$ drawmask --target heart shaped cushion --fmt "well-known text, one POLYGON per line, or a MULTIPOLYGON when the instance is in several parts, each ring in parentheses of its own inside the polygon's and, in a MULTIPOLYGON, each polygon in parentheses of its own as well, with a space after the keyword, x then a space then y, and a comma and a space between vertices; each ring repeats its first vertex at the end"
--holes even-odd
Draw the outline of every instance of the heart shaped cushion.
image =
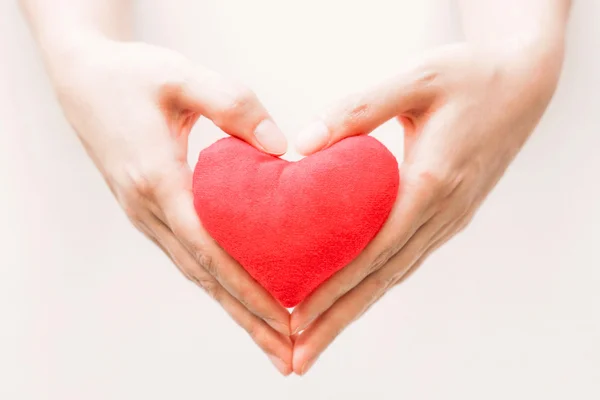
POLYGON ((223 249, 236 260, 285 307, 294 307, 323 282, 354 259, 376 235, 386 220, 395 201, 399 185, 399 173, 396 158, 379 142, 370 136, 358 136, 348 138, 322 151, 293 163, 261 152, 237 138, 223 138, 201 152, 194 172, 193 187, 195 208, 204 227, 223 249))

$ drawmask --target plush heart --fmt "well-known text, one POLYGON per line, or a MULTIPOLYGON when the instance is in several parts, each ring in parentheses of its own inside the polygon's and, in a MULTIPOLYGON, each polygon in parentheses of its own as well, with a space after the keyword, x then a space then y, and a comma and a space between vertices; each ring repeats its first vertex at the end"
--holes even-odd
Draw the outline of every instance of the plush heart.
POLYGON ((195 208, 205 228, 221 247, 236 260, 285 307, 294 307, 323 282, 354 259, 374 237, 385 222, 395 201, 399 185, 399 174, 397 160, 380 142, 369 136, 357 136, 343 140, 327 149, 296 162, 290 162, 262 153, 244 142, 234 138, 222 139, 201 152, 194 172, 193 187, 195 208))

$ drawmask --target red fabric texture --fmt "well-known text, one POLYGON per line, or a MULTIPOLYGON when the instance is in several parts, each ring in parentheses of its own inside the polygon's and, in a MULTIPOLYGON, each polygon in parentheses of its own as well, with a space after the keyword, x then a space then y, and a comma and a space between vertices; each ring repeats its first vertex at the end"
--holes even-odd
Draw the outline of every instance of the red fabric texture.
POLYGON ((397 161, 384 145, 370 136, 358 136, 345 139, 327 149, 295 162, 290 162, 265 154, 236 138, 221 139, 201 152, 194 172, 193 187, 195 208, 204 227, 222 248, 236 260, 285 307, 294 307, 323 282, 354 259, 376 235, 386 220, 396 199, 399 186, 399 174, 397 161))

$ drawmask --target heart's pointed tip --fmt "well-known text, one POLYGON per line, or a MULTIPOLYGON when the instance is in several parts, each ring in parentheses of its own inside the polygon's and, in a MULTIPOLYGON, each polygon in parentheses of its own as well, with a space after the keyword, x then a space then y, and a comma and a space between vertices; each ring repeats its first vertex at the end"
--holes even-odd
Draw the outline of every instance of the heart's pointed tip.
POLYGON ((292 309, 298 305, 301 301, 301 299, 294 299, 285 298, 281 299, 278 299, 279 303, 285 308, 288 309, 292 309))
POLYGON ((317 120, 301 131, 295 139, 294 144, 297 151, 301 154, 307 156, 316 152, 326 146, 330 139, 329 129, 323 121, 317 120))

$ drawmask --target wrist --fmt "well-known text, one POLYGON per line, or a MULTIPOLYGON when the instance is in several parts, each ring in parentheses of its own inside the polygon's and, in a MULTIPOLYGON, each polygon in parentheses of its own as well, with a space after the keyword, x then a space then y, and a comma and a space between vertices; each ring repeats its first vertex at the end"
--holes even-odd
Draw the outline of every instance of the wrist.
POLYGON ((85 68, 87 59, 89 59, 89 55, 110 44, 112 40, 100 33, 96 31, 88 29, 65 29, 60 32, 55 31, 53 34, 44 35, 40 35, 39 42, 48 73, 57 90, 63 85, 68 83, 80 75, 82 68, 85 68))

